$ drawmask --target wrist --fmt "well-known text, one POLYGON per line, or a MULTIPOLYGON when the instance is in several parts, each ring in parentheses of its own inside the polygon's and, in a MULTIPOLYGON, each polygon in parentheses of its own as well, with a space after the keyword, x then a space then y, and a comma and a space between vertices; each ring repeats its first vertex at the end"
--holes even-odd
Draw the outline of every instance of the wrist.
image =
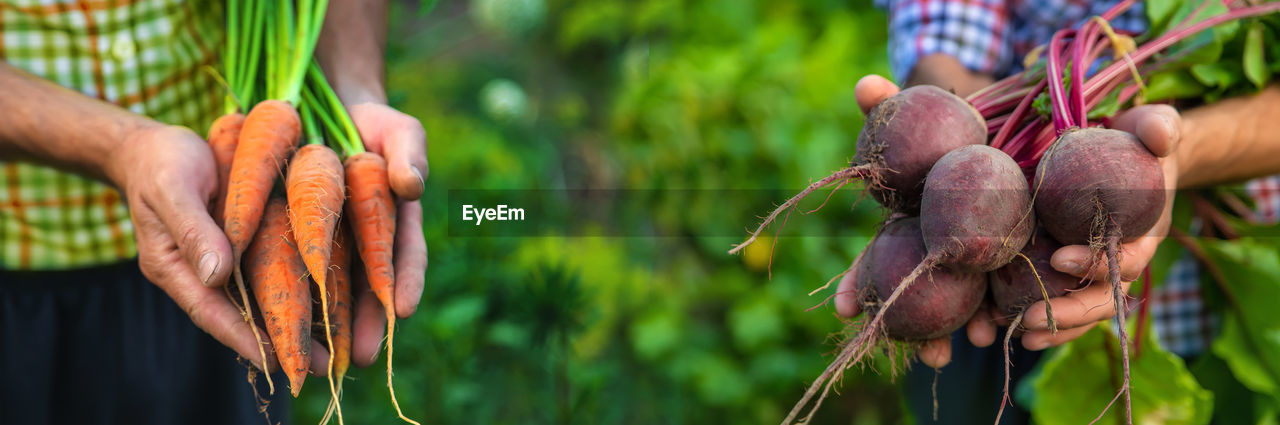
POLYGON ((385 90, 382 85, 381 81, 366 81, 364 82, 344 82, 336 83, 334 90, 344 105, 354 105, 368 103, 380 104, 385 105, 387 101, 385 90))
MULTIPOLYGON (((161 131, 175 131, 174 127, 148 119, 144 119, 125 125, 115 145, 103 159, 101 167, 103 174, 111 184, 126 192, 130 182, 131 171, 137 169, 144 159, 151 140, 155 140, 161 131)), ((183 127, 175 127, 182 131, 191 131, 183 127)))

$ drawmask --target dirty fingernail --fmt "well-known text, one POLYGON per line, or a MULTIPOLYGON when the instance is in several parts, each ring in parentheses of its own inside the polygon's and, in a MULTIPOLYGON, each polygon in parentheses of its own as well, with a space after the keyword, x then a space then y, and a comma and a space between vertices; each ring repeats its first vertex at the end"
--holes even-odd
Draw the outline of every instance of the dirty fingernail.
POLYGON ((210 252, 203 255, 199 261, 197 273, 200 277, 203 284, 209 286, 212 282, 210 281, 214 272, 219 264, 219 260, 216 254, 210 252))
POLYGON ((419 169, 415 166, 411 166, 411 169, 417 178, 419 182, 420 190, 425 191, 425 180, 422 174, 419 169))

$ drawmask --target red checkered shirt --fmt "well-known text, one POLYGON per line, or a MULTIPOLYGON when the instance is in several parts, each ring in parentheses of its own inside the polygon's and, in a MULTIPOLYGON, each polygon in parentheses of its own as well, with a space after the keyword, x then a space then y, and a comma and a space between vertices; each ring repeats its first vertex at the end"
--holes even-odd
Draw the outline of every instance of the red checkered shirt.
MULTIPOLYGON (((892 71, 897 81, 904 81, 920 58, 933 54, 949 54, 969 69, 1000 77, 1019 71, 1023 57, 1038 45, 1047 43, 1057 29, 1077 26, 1093 16, 1100 15, 1117 2, 1111 1, 1028 1, 954 0, 877 0, 878 4, 889 12, 889 52, 892 71)), ((1200 288, 1199 265, 1187 256, 1174 264, 1165 282, 1153 291, 1149 299, 1152 325, 1163 347, 1183 357, 1198 355, 1208 348, 1218 327, 1218 318, 1205 308, 1200 288)), ((1280 221, 1280 177, 1273 176, 1247 182, 1246 189, 1256 202, 1260 220, 1269 223, 1280 221)), ((1143 33, 1147 25, 1141 1, 1110 22, 1114 29, 1143 33)))

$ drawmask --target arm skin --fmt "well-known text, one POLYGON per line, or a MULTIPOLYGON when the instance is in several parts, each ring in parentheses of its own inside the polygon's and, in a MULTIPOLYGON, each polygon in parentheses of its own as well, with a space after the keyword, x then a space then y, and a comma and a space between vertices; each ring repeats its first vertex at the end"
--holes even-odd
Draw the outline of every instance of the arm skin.
MULTIPOLYGON (((422 209, 418 200, 422 195, 428 170, 426 133, 419 121, 386 105, 383 52, 387 33, 388 2, 384 0, 331 0, 316 51, 317 59, 341 100, 345 103, 368 151, 381 154, 387 161, 389 181, 398 200, 394 263, 396 279, 394 296, 396 315, 404 319, 413 314, 422 295, 427 261, 427 250, 422 231, 422 209)), ((361 367, 370 366, 377 358, 386 326, 382 307, 370 290, 363 276, 352 276, 357 288, 354 316, 352 362, 361 367)), ((327 370, 327 351, 315 349, 312 358, 312 371, 323 373, 327 370)))
POLYGON ((1254 95, 1228 99, 1182 112, 1182 143, 1174 154, 1179 164, 1179 188, 1192 188, 1239 181, 1280 172, 1280 131, 1280 86, 1273 85, 1254 95))
MULTIPOLYGON (((1280 172, 1280 135, 1280 86, 1272 86, 1255 95, 1230 99, 1180 112, 1166 105, 1149 105, 1136 107, 1116 117, 1111 126, 1135 134, 1161 161, 1169 189, 1198 187, 1237 181, 1280 172)), ((1114 314, 1109 285, 1092 285, 1086 289, 1052 300, 1059 332, 1056 336, 1048 332, 1043 301, 1028 307, 1023 324, 1027 331, 1022 338, 1024 348, 1039 350, 1065 343, 1083 334, 1099 321, 1111 318, 1114 314)), ((990 76, 971 72, 949 55, 934 55, 920 59, 907 84, 931 84, 953 90, 962 96, 993 82, 990 76)), ((1169 226, 1172 199, 1168 199, 1163 217, 1146 236, 1121 247, 1121 268, 1125 289, 1149 262, 1169 226)), ((1056 252, 1050 262, 1056 270, 1080 277, 1106 278, 1106 269, 1091 267, 1097 259, 1086 246, 1067 246, 1056 252)), ((888 80, 875 76, 868 76, 859 81, 856 90, 857 101, 864 112, 899 90, 888 80)), ((993 317, 989 309, 981 309, 967 327, 968 338, 976 346, 987 346, 994 342, 996 324, 1007 324, 1007 320, 993 317)), ((851 295, 856 277, 849 273, 842 279, 836 299, 837 312, 846 317, 859 314, 859 306, 851 295)), ((945 338, 929 342, 920 353, 921 361, 939 368, 949 362, 950 347, 945 338)))
POLYGON ((0 157, 16 158, 61 168, 107 182, 120 189, 128 203, 135 230, 141 272, 186 311, 196 325, 256 365, 262 364, 252 331, 219 286, 227 281, 232 264, 229 242, 206 211, 216 190, 215 165, 209 145, 188 128, 163 124, 59 86, 0 62, 0 113, 0 157))

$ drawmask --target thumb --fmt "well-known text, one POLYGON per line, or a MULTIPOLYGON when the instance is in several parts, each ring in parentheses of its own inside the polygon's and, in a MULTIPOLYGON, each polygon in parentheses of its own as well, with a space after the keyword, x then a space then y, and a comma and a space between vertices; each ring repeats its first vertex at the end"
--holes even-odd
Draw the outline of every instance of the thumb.
POLYGON ((1176 109, 1169 105, 1159 104, 1137 106, 1126 111, 1115 118, 1111 124, 1112 128, 1134 134, 1156 157, 1166 157, 1176 149, 1180 138, 1181 118, 1176 109))
POLYGON ((898 93, 900 89, 897 85, 881 76, 872 74, 863 77, 855 84, 855 97, 859 107, 865 115, 866 114, 884 100, 898 93))
POLYGON ((205 203, 195 190, 172 189, 162 192, 159 202, 146 201, 148 205, 157 215, 168 231, 177 245, 179 251, 198 279, 206 286, 220 286, 226 283, 229 278, 233 265, 230 243, 209 214, 205 203))

